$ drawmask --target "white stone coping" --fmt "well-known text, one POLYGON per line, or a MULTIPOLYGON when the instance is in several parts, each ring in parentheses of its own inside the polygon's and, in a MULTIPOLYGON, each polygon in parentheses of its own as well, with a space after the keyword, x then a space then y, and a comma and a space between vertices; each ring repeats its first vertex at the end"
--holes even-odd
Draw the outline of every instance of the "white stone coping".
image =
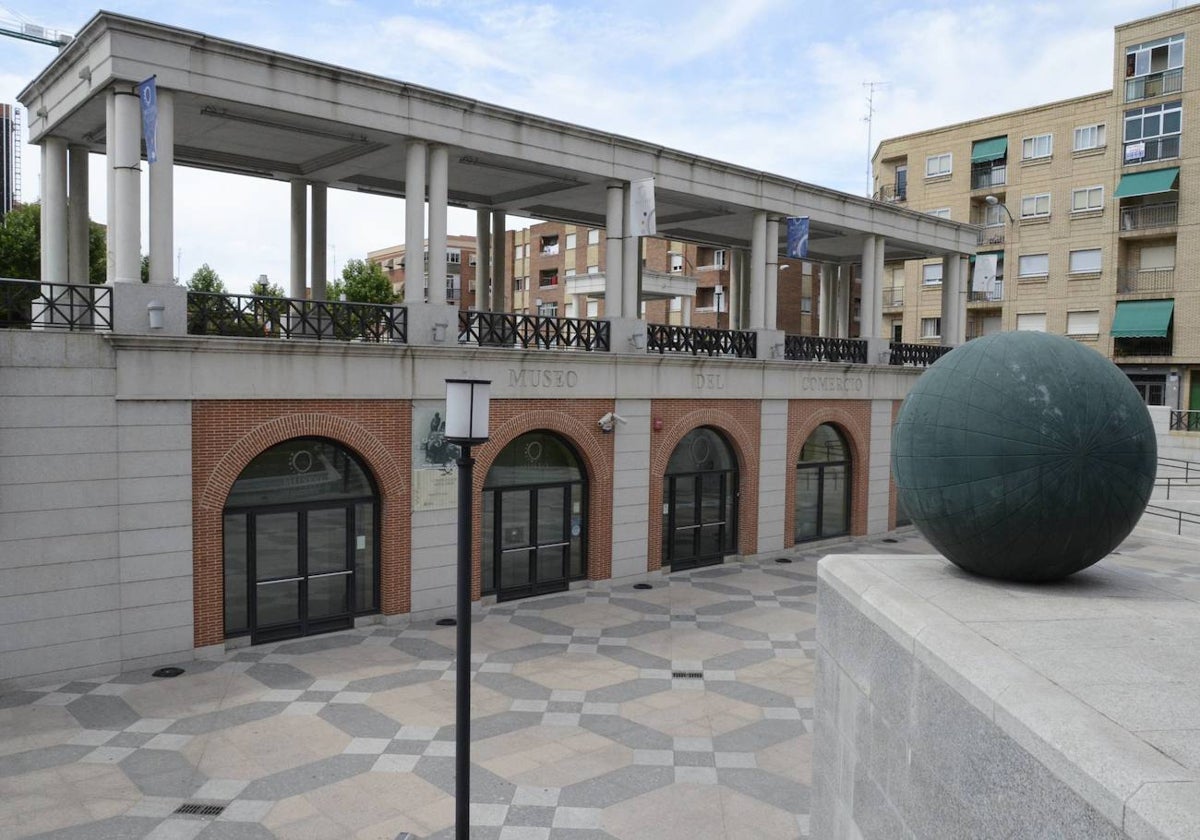
POLYGON ((1200 746, 1200 714, 1184 722, 1168 720, 1186 713, 1161 695, 1162 683, 1119 667, 1095 671, 1093 684, 1086 677, 1060 680, 1037 670, 1033 661, 1053 649, 1071 658, 1071 637, 1084 654, 1085 640, 1101 648, 1111 636, 1116 650, 1137 651, 1131 640, 1151 639, 1158 650, 1179 648, 1176 670, 1166 678, 1190 684, 1196 704, 1200 707, 1200 675, 1190 667, 1200 646, 1200 587, 1193 583, 1190 598, 1153 585, 1108 562, 1091 570, 1087 577, 1050 585, 1011 584, 971 577, 936 555, 829 555, 820 562, 817 576, 950 686, 1131 838, 1200 838, 1200 774, 1156 749, 1143 733, 1153 730, 1192 730, 1200 746), (1162 722, 1137 729, 1122 725, 1085 698, 1088 686, 1120 691, 1162 722))

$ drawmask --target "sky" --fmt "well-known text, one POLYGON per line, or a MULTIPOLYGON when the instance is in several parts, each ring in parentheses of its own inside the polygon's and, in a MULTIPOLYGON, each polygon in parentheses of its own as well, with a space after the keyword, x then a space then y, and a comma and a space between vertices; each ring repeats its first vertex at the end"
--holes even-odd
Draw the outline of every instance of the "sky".
MULTIPOLYGON (((969 3, 956 0, 557 0, 542 3, 513 0, 219 0, 163 2, 105 0, 110 10, 361 70, 861 195, 867 191, 868 156, 880 139, 1112 88, 1113 25, 1172 9, 1172 0, 984 0, 969 3)), ((288 184, 181 168, 176 173, 176 239, 179 275, 184 281, 204 262, 217 270, 231 291, 244 291, 262 273, 286 289, 289 227, 288 184)), ((329 265, 331 278, 347 260, 403 241, 404 201, 331 190, 329 201, 329 265)), ((30 22, 73 34, 98 8, 70 0, 0 0, 0 20, 30 22)), ((0 37, 0 102, 15 102, 17 93, 53 59, 53 48, 0 37)), ((40 183, 39 149, 23 147, 23 199, 37 200, 40 183)), ((91 216, 106 220, 102 166, 92 159, 91 216)), ((451 210, 449 233, 474 235, 475 213, 451 210)))

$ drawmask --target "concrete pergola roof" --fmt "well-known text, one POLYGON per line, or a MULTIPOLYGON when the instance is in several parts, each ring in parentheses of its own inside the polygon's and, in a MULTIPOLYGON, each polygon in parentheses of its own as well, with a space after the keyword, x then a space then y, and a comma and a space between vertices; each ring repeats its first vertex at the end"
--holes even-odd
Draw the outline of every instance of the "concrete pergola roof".
POLYGON ((397 196, 405 194, 405 143, 413 138, 449 147, 449 204, 457 207, 501 209, 511 214, 604 228, 607 184, 654 176, 659 237, 748 249, 755 210, 783 216, 810 216, 810 260, 858 261, 865 232, 885 236, 887 261, 975 251, 977 228, 759 171, 423 87, 110 12, 99 12, 18 97, 29 113, 31 142, 55 135, 100 154, 105 152, 105 91, 156 76, 159 87, 175 91, 175 160, 177 164, 279 180, 320 181, 334 188, 397 196))

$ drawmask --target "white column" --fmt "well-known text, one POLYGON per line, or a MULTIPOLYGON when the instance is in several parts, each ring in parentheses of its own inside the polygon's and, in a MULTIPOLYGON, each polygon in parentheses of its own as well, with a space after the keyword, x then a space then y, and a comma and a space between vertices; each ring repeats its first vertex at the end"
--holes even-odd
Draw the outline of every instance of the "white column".
POLYGON ((751 239, 749 303, 749 320, 746 329, 756 330, 766 328, 765 312, 766 286, 767 215, 765 211, 755 211, 752 219, 751 239))
MULTIPOLYGON (((740 297, 744 284, 744 275, 741 250, 730 248, 726 250, 726 268, 728 280, 724 302, 724 307, 726 311, 725 328, 732 329, 740 329, 740 297)), ((719 312, 716 324, 720 327, 719 312)))
POLYGON ((838 268, 838 273, 836 299, 836 311, 837 333, 838 337, 845 338, 850 337, 850 319, 852 287, 851 265, 842 263, 838 268))
POLYGON ((777 307, 778 295, 778 262, 779 222, 777 218, 769 218, 766 223, 765 317, 765 328, 772 330, 778 329, 777 307))
POLYGON ((116 273, 116 228, 114 222, 116 214, 115 162, 116 158, 116 118, 115 91, 110 89, 106 94, 106 124, 105 137, 106 157, 105 161, 106 189, 106 215, 105 219, 106 231, 106 283, 111 284, 115 281, 116 273))
POLYGON ((306 296, 307 284, 306 258, 307 242, 307 184, 299 180, 292 180, 290 186, 290 297, 303 300, 306 296))
POLYGON ((954 254, 943 257, 941 345, 954 346, 965 342, 966 302, 965 266, 966 262, 961 255, 954 254))
POLYGON ((140 175, 141 154, 140 150, 141 130, 139 97, 131 90, 117 90, 115 104, 116 158, 113 164, 116 196, 115 218, 108 222, 116 227, 115 238, 116 282, 140 283, 141 276, 140 217, 141 204, 140 175))
POLYGON ((68 239, 67 144, 65 138, 47 137, 42 141, 42 192, 41 215, 41 281, 48 283, 65 283, 68 279, 68 239))
POLYGON ((633 230, 634 221, 630 204, 632 197, 632 189, 627 184, 623 188, 623 225, 621 287, 622 291, 622 317, 636 319, 640 318, 639 293, 639 286, 641 259, 641 239, 633 230))
POLYGON ((492 287, 491 312, 506 312, 510 309, 508 292, 509 288, 506 261, 506 250, 505 213, 501 210, 495 210, 492 214, 492 229, 491 246, 493 259, 492 264, 492 287))
POLYGON ((873 235, 869 234, 864 238, 862 250, 860 279, 861 283, 860 293, 861 297, 859 338, 878 337, 878 329, 874 328, 876 317, 874 306, 876 292, 879 284, 875 274, 877 238, 873 235))
POLYGON ((328 210, 327 199, 327 184, 315 182, 311 184, 310 251, 310 269, 312 296, 313 300, 327 300, 327 295, 328 256, 327 235, 328 210))
POLYGON ((414 141, 406 145, 405 216, 405 292, 406 300, 415 303, 422 303, 426 301, 424 264, 425 238, 425 207, 427 147, 425 143, 414 141))
POLYGON ((820 283, 818 299, 818 335, 830 338, 833 334, 834 320, 835 280, 835 266, 824 262, 820 267, 820 283))
POLYGON ((692 314, 694 306, 694 295, 686 295, 681 297, 681 325, 690 327, 692 324, 692 314))
POLYGON ((882 236, 876 236, 874 274, 876 279, 874 293, 872 297, 873 303, 873 318, 870 324, 870 337, 889 338, 883 334, 883 296, 885 272, 885 259, 886 239, 882 236))
POLYGON ((605 284, 604 315, 611 317, 624 317, 622 290, 622 254, 624 207, 624 192, 621 184, 608 184, 606 192, 605 284))
POLYGON ((475 288, 476 296, 475 301, 477 310, 484 312, 490 311, 491 301, 491 261, 490 230, 491 212, 486 209, 478 209, 476 224, 476 263, 475 288))
POLYGON ((68 247, 68 266, 65 280, 72 284, 89 284, 89 221, 88 206, 89 198, 88 163, 88 148, 83 146, 69 146, 67 151, 68 163, 67 227, 68 247))
POLYGON ((428 185, 429 199, 428 266, 429 286, 428 299, 431 304, 445 305, 447 301, 446 291, 448 178, 448 149, 444 146, 434 146, 429 149, 429 178, 428 185))
POLYGON ((174 243, 173 184, 174 154, 174 96, 172 91, 158 88, 157 95, 156 162, 149 164, 149 275, 151 284, 168 285, 173 282, 174 243))

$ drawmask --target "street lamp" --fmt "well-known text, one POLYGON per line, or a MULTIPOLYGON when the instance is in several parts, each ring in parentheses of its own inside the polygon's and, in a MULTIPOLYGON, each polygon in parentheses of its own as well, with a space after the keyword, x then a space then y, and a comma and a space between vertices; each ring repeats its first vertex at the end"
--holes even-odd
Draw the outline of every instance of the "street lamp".
POLYGON ((987 195, 984 199, 985 203, 991 206, 999 206, 1004 209, 1011 223, 1015 225, 1015 219, 1006 204, 1000 200, 996 195, 987 195))
POLYGON ((714 288, 714 295, 716 312, 715 314, 716 326, 717 330, 721 328, 721 321, 720 317, 721 311, 721 302, 724 290, 722 285, 716 285, 714 288))
POLYGON ((469 817, 470 793, 470 735, 471 587, 471 539, 473 475, 474 460, 471 456, 471 446, 487 442, 489 435, 488 426, 490 394, 490 381, 447 379, 445 441, 459 445, 458 471, 457 634, 456 667, 455 827, 455 840, 468 840, 470 828, 469 817))

